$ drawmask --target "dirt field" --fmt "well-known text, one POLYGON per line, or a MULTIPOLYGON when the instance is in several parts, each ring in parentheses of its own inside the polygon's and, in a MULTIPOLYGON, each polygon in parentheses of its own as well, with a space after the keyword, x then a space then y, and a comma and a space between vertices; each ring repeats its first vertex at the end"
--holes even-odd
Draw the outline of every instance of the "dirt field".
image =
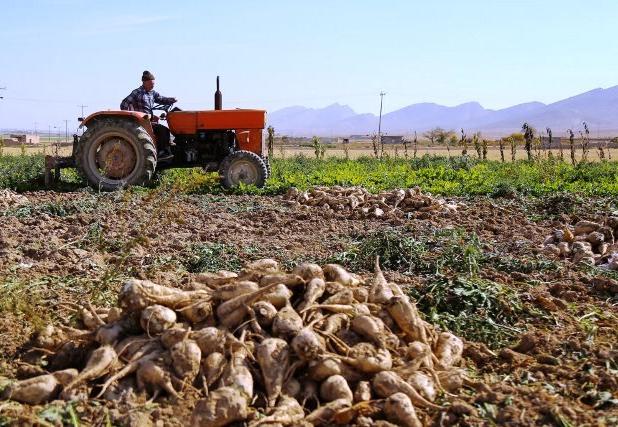
MULTIPOLYGON (((510 325, 516 332, 507 345, 497 346, 466 340, 463 365, 472 381, 454 396, 441 397, 439 410, 417 410, 425 425, 508 425, 609 426, 618 424, 618 348, 618 281, 599 272, 575 268, 570 262, 540 255, 542 243, 555 226, 607 214, 608 200, 569 201, 563 204, 525 199, 457 199, 461 204, 457 214, 448 216, 418 215, 410 218, 353 220, 344 214, 329 214, 318 208, 299 208, 288 205, 281 197, 171 195, 170 193, 120 193, 95 195, 88 192, 66 193, 26 193, 22 205, 0 205, 0 312, 0 375, 12 378, 28 378, 53 365, 44 352, 34 349, 31 337, 47 323, 76 325, 76 307, 89 301, 98 306, 114 305, 118 289, 127 277, 147 278, 164 285, 188 287, 192 276, 187 269, 215 270, 224 268, 237 271, 244 262, 272 256, 289 268, 301 261, 325 262, 338 256, 341 260, 360 235, 394 229, 414 239, 432 241, 437 231, 461 228, 463 233, 477 234, 482 253, 500 254, 478 272, 482 280, 489 280, 519 294, 525 311, 535 314, 510 325), (550 264, 550 268, 523 268, 532 256, 550 264)), ((185 425, 196 402, 190 392, 180 401, 163 395, 151 403, 141 397, 111 401, 94 399, 68 406, 61 402, 36 407, 0 401, 0 423, 30 424, 46 421, 51 425, 78 419, 85 425, 185 425)), ((387 279, 411 289, 422 289, 431 276, 386 270, 387 279)))

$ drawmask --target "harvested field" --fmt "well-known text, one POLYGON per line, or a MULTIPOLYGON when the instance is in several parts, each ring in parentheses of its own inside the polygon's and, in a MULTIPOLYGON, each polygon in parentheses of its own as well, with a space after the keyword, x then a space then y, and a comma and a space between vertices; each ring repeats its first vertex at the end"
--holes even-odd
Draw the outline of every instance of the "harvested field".
MULTIPOLYGON (((440 214, 412 211, 379 215, 305 205, 283 196, 225 195, 189 195, 164 186, 99 195, 88 191, 0 193, 0 335, 0 373, 5 391, 8 383, 70 368, 82 371, 98 346, 91 339, 71 340, 78 349, 62 357, 41 347, 50 325, 85 330, 95 327, 88 302, 105 322, 119 302, 121 287, 130 279, 149 280, 159 285, 189 290, 211 277, 202 273, 223 270, 240 272, 246 264, 264 258, 277 259, 281 271, 290 272, 301 263, 341 264, 370 288, 376 255, 388 282, 397 284, 417 307, 422 318, 436 331, 449 331, 464 340, 463 358, 455 364, 461 369, 463 383, 448 392, 438 390, 431 406, 414 405, 416 416, 423 425, 615 425, 618 421, 618 274, 547 250, 547 236, 584 220, 604 224, 616 208, 615 199, 597 196, 581 197, 566 192, 540 198, 511 194, 505 198, 449 196, 447 202, 457 208, 440 214)), ((69 387, 76 392, 60 394, 29 404, 9 400, 0 402, 0 423, 30 423, 102 425, 188 425, 195 407, 208 408, 201 378, 180 384, 175 380, 190 371, 167 370, 173 389, 161 388, 153 401, 153 388, 130 387, 135 375, 126 376, 124 393, 96 398, 111 369, 101 364, 109 355, 98 351, 99 370, 82 383, 69 387)), ((384 388, 374 380, 369 389, 370 400, 351 406, 340 378, 332 378, 318 397, 321 407, 336 401, 320 414, 323 424, 372 425, 370 419, 392 420, 406 408, 405 398, 396 393, 386 400, 384 388)), ((262 417, 278 413, 267 407, 265 394, 278 388, 266 387, 258 360, 244 360, 255 383, 256 400, 245 418, 258 426, 262 417)), ((405 330, 387 314, 383 321, 401 341, 405 339, 405 330)), ((372 379, 368 373, 361 379, 349 382, 352 392, 365 393, 356 383, 372 379)), ((346 343, 357 333, 345 333, 327 345, 346 343)), ((305 404, 304 416, 318 407, 316 399, 305 404)), ((279 330, 263 327, 265 335, 288 336, 279 330)), ((281 408, 295 406, 291 400, 274 399, 281 408)), ((300 381, 308 374, 301 366, 294 378, 300 381)), ((215 381, 209 389, 211 397, 223 384, 215 381)), ((243 326, 235 325, 235 338, 241 339, 243 326)), ((344 311, 348 322, 356 316, 344 311)), ((299 356, 290 348, 291 361, 299 356)), ((299 417, 289 425, 300 425, 299 417)), ((427 366, 418 369, 430 374, 427 366)))

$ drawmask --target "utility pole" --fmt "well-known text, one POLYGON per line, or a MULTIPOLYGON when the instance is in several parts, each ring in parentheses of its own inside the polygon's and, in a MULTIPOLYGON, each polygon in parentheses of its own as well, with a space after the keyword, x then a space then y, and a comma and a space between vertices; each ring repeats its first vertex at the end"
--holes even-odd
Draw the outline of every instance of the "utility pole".
POLYGON ((65 124, 65 142, 68 142, 68 120, 64 120, 65 124))
POLYGON ((77 106, 81 108, 81 115, 80 117, 84 118, 84 108, 89 107, 86 105, 79 105, 77 106))
MULTIPOLYGON (((382 115, 383 101, 383 97, 386 93, 382 91, 381 93, 380 91, 380 109, 379 118, 378 137, 378 145, 379 143, 381 148, 382 146, 381 137, 381 123, 382 115)), ((383 149, 383 148, 380 149, 384 150, 383 149)))
MULTIPOLYGON (((5 90, 8 88, 4 87, 0 87, 0 90, 5 90)), ((2 96, 0 96, 0 99, 4 99, 4 97, 2 96)))

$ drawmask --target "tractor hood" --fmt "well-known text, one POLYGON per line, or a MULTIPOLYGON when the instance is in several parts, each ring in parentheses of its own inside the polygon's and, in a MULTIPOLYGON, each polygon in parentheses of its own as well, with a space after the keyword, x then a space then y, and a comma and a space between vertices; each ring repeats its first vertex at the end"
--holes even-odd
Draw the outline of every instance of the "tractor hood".
POLYGON ((246 109, 236 109, 232 110, 183 111, 175 111, 168 113, 167 118, 169 127, 173 134, 178 135, 192 135, 201 130, 249 130, 264 129, 266 122, 266 111, 262 110, 246 109))

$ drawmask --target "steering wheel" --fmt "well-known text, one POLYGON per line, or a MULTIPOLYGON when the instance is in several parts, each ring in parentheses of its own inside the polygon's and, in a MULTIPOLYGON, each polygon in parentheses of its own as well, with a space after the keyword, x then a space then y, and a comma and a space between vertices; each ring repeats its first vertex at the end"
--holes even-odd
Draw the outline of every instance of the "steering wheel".
POLYGON ((152 111, 156 111, 155 110, 164 112, 165 113, 161 114, 160 119, 166 120, 165 119, 174 104, 175 103, 170 103, 172 104, 159 104, 155 105, 152 107, 152 111))
POLYGON ((159 111, 163 111, 166 113, 168 113, 174 103, 170 104, 157 104, 152 107, 152 111, 158 110, 159 111))

